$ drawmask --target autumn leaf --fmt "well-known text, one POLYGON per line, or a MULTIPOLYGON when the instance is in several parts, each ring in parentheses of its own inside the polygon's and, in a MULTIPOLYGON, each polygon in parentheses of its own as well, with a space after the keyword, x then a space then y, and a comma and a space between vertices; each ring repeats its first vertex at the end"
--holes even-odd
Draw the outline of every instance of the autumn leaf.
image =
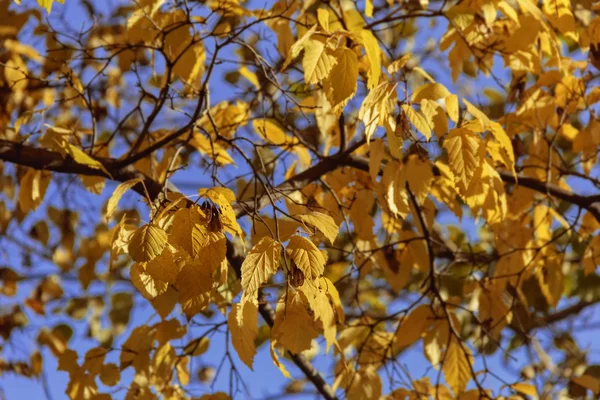
POLYGON ((359 71, 358 66, 358 58, 355 52, 346 47, 342 47, 335 50, 332 55, 337 61, 332 67, 328 77, 324 82, 326 89, 326 94, 334 110, 342 110, 349 100, 353 98, 356 92, 358 75, 359 71))
POLYGON ((240 359, 251 369, 253 369, 253 362, 256 351, 254 340, 258 332, 258 313, 257 306, 249 302, 234 304, 228 316, 228 325, 231 335, 233 345, 240 359))
POLYGON ((119 201, 124 194, 126 192, 137 184, 144 181, 142 178, 136 178, 122 183, 117 186, 108 201, 105 216, 106 220, 109 220, 116 209, 119 201))
POLYGON ((450 167, 455 176, 455 182, 458 188, 464 193, 469 185, 477 167, 479 166, 478 153, 481 140, 476 134, 464 128, 454 128, 448 135, 444 141, 443 146, 448 153, 450 167))
POLYGON ((120 380, 120 371, 117 365, 113 363, 103 364, 99 376, 102 383, 107 386, 114 386, 118 384, 120 380))
POLYGON ((318 332, 313 326, 313 318, 309 315, 305 305, 301 300, 299 294, 291 297, 285 302, 280 302, 277 307, 275 317, 275 321, 272 331, 272 338, 285 347, 293 353, 298 354, 310 348, 312 339, 318 337, 318 332))
POLYGON ((473 377, 471 372, 472 358, 470 351, 466 345, 459 343, 455 337, 452 337, 449 345, 446 351, 443 362, 443 369, 445 378, 455 395, 459 395, 464 392, 468 383, 473 377))
POLYGON ((310 226, 312 226, 321 231, 333 246, 333 242, 334 243, 339 231, 339 228, 332 217, 328 215, 318 212, 313 212, 306 214, 302 214, 295 216, 310 226))
POLYGON ((128 247, 129 253, 133 260, 139 262, 151 261, 159 255, 161 254, 167 244, 167 235, 165 231, 158 227, 150 224, 147 224, 135 231, 130 240, 128 247))
POLYGON ((328 76, 336 62, 336 58, 332 55, 325 42, 319 38, 308 40, 304 46, 304 56, 302 64, 303 65, 305 80, 307 84, 314 84, 320 82, 328 76))
POLYGON ((399 329, 396 332, 396 338, 394 344, 396 347, 401 348, 409 346, 416 342, 425 332, 433 322, 433 315, 429 306, 425 305, 421 305, 415 309, 406 317, 401 321, 399 329))
POLYGON ((50 172, 29 169, 23 177, 20 184, 21 185, 19 193, 19 206, 24 213, 26 213, 31 210, 35 210, 42 202, 52 177, 50 172))
POLYGON ((300 236, 292 236, 286 248, 286 250, 292 260, 296 265, 304 274, 306 279, 315 280, 319 278, 324 273, 325 260, 317 247, 309 240, 300 236))
POLYGON ((411 97, 411 102, 416 103, 420 103, 424 99, 436 101, 437 100, 448 97, 450 93, 443 84, 436 83, 426 83, 414 91, 411 97))
POLYGON ((242 287, 245 291, 244 296, 248 298, 252 301, 256 301, 257 292, 261 285, 267 281, 271 275, 278 270, 281 251, 281 244, 277 241, 269 237, 264 237, 251 249, 242 264, 241 271, 241 277, 242 287))

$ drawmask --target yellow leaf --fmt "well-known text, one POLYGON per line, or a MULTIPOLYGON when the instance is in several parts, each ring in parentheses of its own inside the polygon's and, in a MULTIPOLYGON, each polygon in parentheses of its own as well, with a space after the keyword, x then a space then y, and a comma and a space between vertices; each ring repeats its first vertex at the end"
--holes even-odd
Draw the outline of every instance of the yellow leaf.
POLYGON ((292 377, 291 376, 283 364, 279 359, 279 355, 278 357, 276 346, 275 348, 276 343, 275 341, 271 341, 270 348, 270 352, 273 362, 278 368, 286 378, 290 379, 292 377))
POLYGON ((112 215, 115 211, 117 207, 118 203, 125 192, 133 187, 137 184, 143 181, 143 178, 136 178, 119 184, 109 199, 107 204, 107 208, 105 216, 106 220, 109 220, 112 215))
POLYGON ((267 119, 257 119, 253 121, 253 128, 262 138, 271 143, 278 146, 290 146, 296 143, 295 138, 288 136, 278 124, 274 121, 267 119))
POLYGON ((418 73, 430 82, 435 84, 435 80, 424 70, 420 67, 417 66, 413 68, 413 72, 414 71, 418 73))
POLYGON ((381 140, 374 140, 369 146, 369 173, 372 181, 375 183, 377 182, 377 177, 381 169, 381 163, 384 157, 385 153, 385 143, 381 140))
POLYGON ((445 98, 446 109, 448 113, 448 115, 453 122, 457 123, 459 119, 459 105, 458 98, 456 95, 452 94, 445 98))
POLYGON ((175 306, 179 300, 179 296, 178 292, 170 285, 165 292, 159 295, 150 301, 153 307, 161 317, 164 320, 173 310, 175 306))
POLYGON ((478 120, 480 124, 482 129, 486 129, 490 124, 491 122, 487 115, 480 110, 467 100, 463 98, 463 101, 466 107, 467 111, 468 112, 477 120, 478 120))
POLYGON ((397 72, 404 67, 411 58, 413 54, 409 53, 404 55, 399 59, 393 62, 389 65, 387 69, 390 74, 393 74, 397 72))
POLYGON ((319 278, 324 273, 325 260, 322 254, 316 246, 309 240, 300 236, 292 236, 286 248, 287 251, 291 258, 299 269, 304 273, 306 279, 315 280, 319 278))
POLYGON ((448 132, 448 123, 446 114, 443 110, 441 106, 436 103, 435 101, 423 99, 421 102, 421 106, 420 110, 428 124, 433 130, 438 138, 440 138, 448 132))
POLYGON ((63 157, 70 156, 76 163, 85 165, 91 168, 103 171, 106 175, 111 176, 102 163, 81 150, 80 148, 69 143, 68 138, 73 135, 73 132, 66 129, 51 126, 46 124, 47 129, 45 135, 40 139, 40 143, 57 151, 60 152, 63 157))
POLYGON ((317 25, 315 25, 305 32, 303 36, 299 39, 292 45, 285 61, 280 71, 284 71, 289 65, 300 53, 303 49, 305 45, 310 39, 317 29, 317 25))
POLYGON ((365 14, 368 18, 372 18, 373 16, 373 0, 366 0, 365 3, 365 14))
POLYGON ((434 321, 434 316, 429 305, 421 305, 415 309, 405 318, 400 322, 400 326, 396 333, 396 338, 394 344, 395 347, 400 349, 411 345, 419 339, 431 325, 434 321))
POLYGON ((224 148, 219 144, 214 141, 209 140, 206 136, 198 132, 195 132, 193 138, 189 143, 196 148, 201 154, 207 155, 216 162, 221 165, 235 164, 234 160, 224 148))
POLYGON ((422 203, 428 195, 434 176, 430 162, 422 159, 417 155, 411 155, 408 159, 402 171, 406 175, 406 179, 409 185, 410 189, 418 200, 422 203))
POLYGON ((328 352, 332 345, 336 343, 336 336, 337 332, 335 314, 328 296, 325 291, 315 285, 315 282, 308 280, 307 279, 299 289, 303 292, 307 299, 311 309, 313 311, 315 320, 319 320, 323 327, 324 336, 327 344, 326 349, 326 353, 328 352))
POLYGON ((230 189, 217 187, 216 188, 207 189, 203 188, 198 190, 199 196, 208 198, 217 205, 218 205, 221 211, 221 219, 225 227, 229 229, 227 231, 242 238, 243 232, 237 221, 235 213, 231 205, 235 201, 236 197, 230 189))
POLYGON ((102 383, 107 386, 114 386, 118 384, 120 380, 120 371, 117 365, 113 363, 109 363, 103 365, 101 369, 99 377, 102 383))
POLYGON ((583 376, 571 378, 571 381, 582 387, 591 391, 596 395, 600 394, 600 380, 590 375, 583 375, 583 376))
POLYGON ((158 227, 153 225, 147 224, 136 230, 132 236, 128 246, 129 253, 134 261, 139 262, 144 262, 152 260, 162 253, 167 243, 167 235, 165 231, 158 227))
POLYGON ((216 194, 221 195, 230 205, 237 201, 235 193, 230 189, 222 187, 214 187, 209 189, 205 188, 198 189, 198 195, 204 197, 208 197, 216 203, 222 201, 219 196, 214 195, 216 194))
POLYGON ((332 246, 339 232, 339 228, 332 217, 326 214, 318 212, 312 212, 305 214, 297 215, 296 217, 308 224, 316 228, 325 235, 325 236, 330 242, 332 246))
POLYGON ((370 67, 368 74, 368 86, 371 90, 378 85, 381 74, 381 51, 377 39, 371 31, 363 29, 360 33, 369 63, 370 67))
POLYGON ((518 383, 511 385, 511 388, 518 392, 537 398, 537 390, 535 385, 524 383, 518 383))
POLYGON ((106 179, 100 176, 82 175, 78 175, 82 183, 88 191, 94 194, 101 194, 104 188, 106 179))
POLYGON ((357 117, 365 124, 365 135, 368 144, 378 125, 383 125, 394 108, 396 101, 396 85, 387 82, 383 82, 379 85, 370 91, 363 101, 357 117))
POLYGON ((286 302, 280 302, 276 309, 275 322, 272 331, 272 338, 278 343, 284 346, 293 353, 298 354, 311 348, 311 341, 318 336, 318 332, 313 325, 313 318, 308 312, 305 305, 302 301, 300 295, 289 293, 286 302))
POLYGON ((455 183, 462 193, 466 192, 468 187, 477 167, 479 166, 478 152, 481 140, 478 136, 469 130, 462 128, 456 128, 451 130, 444 142, 443 147, 447 150, 449 159, 450 168, 455 176, 455 183))
POLYGON ((269 236, 276 231, 276 224, 279 224, 279 239, 283 242, 287 241, 292 236, 296 233, 301 226, 300 222, 290 219, 282 218, 278 218, 277 223, 273 218, 263 217, 259 220, 256 220, 252 229, 251 228, 252 235, 251 242, 254 244, 258 243, 264 236, 269 236))
POLYGON ((153 260, 146 263, 145 272, 155 279, 169 283, 175 283, 180 269, 180 260, 175 258, 176 256, 168 247, 163 252, 153 260))
POLYGON ((304 71, 305 81, 308 84, 315 84, 320 82, 328 76, 336 62, 336 58, 332 54, 331 50, 327 48, 326 43, 320 38, 315 39, 310 39, 304 46, 304 55, 302 63, 304 71))
POLYGON ((435 101, 439 99, 445 98, 451 94, 444 85, 437 83, 426 83, 413 92, 411 99, 411 103, 419 103, 423 99, 431 100, 435 101))
POLYGON ((190 341, 184 348, 184 354, 191 356, 198 356, 204 354, 208 350, 210 343, 209 337, 203 336, 196 339, 190 341))
POLYGON ((490 120, 489 128, 494 138, 500 145, 502 149, 502 153, 501 153, 503 161, 506 167, 510 169, 516 177, 515 165, 514 152, 512 143, 510 138, 499 123, 490 120))
POLYGON ((173 218, 172 227, 170 234, 170 240, 173 245, 181 247, 184 250, 193 258, 197 256, 201 249, 208 244, 208 232, 206 226, 206 221, 202 212, 198 206, 193 206, 189 208, 183 208, 176 211, 173 218))
POLYGON ((456 338, 452 336, 450 343, 444 357, 443 366, 444 375, 447 382, 456 396, 457 396, 464 392, 468 382, 472 379, 471 366, 473 362, 471 353, 466 344, 464 346, 460 344, 456 338))
POLYGON ((331 31, 330 30, 329 21, 329 13, 326 9, 320 8, 317 11, 317 18, 321 27, 327 32, 331 31))
POLYGON ((108 172, 100 161, 94 159, 77 147, 69 143, 65 143, 66 147, 65 149, 68 154, 79 164, 86 165, 91 168, 101 170, 110 176, 108 172))
POLYGON ((220 232, 207 232, 207 243, 205 246, 201 247, 195 259, 202 262, 202 266, 211 274, 218 270, 225 258, 227 249, 226 238, 224 234, 220 232))
POLYGON ((270 276, 276 272, 279 266, 281 251, 281 243, 267 236, 265 236, 252 248, 242 263, 241 272, 241 279, 242 287, 245 291, 244 298, 250 298, 250 301, 257 302, 256 296, 261 285, 268 280, 270 276))
POLYGON ((181 385, 185 386, 189 384, 190 378, 189 367, 190 357, 183 357, 179 358, 176 364, 176 367, 178 379, 181 385))
POLYGON ((131 266, 130 273, 130 278, 132 283, 146 299, 151 300, 166 292, 168 287, 168 283, 157 279, 146 273, 145 268, 142 264, 136 263, 131 266))
MULTIPOLYGON (((55 0, 37 0, 37 1, 39 5, 47 10, 48 14, 52 13, 51 12, 52 7, 53 3, 55 0)), ((56 0, 57 1, 62 4, 64 4, 64 0, 56 0)))
POLYGON ((241 360, 251 369, 253 369, 253 361, 256 351, 254 340, 258 333, 258 310, 257 305, 250 302, 246 302, 242 304, 234 304, 228 316, 228 325, 231 335, 232 344, 241 360), (243 307, 243 311, 239 312, 241 307, 243 307))
POLYGON ((346 400, 379 400, 382 392, 382 382, 376 370, 369 368, 358 370, 352 377, 350 381, 350 385, 347 390, 346 400))
POLYGON ((213 281, 207 270, 196 262, 187 264, 182 268, 177 277, 176 286, 179 291, 179 301, 182 306, 183 310, 189 318, 203 310, 208 306, 210 298, 210 294, 213 281))
POLYGON ((431 140, 431 128, 424 117, 420 113, 415 110, 408 104, 403 104, 402 109, 405 113, 412 125, 425 136, 427 140, 431 140))
POLYGON ((358 74, 358 59, 356 53, 347 47, 340 47, 333 52, 333 55, 337 61, 332 68, 328 77, 325 81, 326 94, 332 108, 336 111, 342 109, 346 104, 356 93, 358 74))
MULTIPOLYGON (((186 28, 186 35, 187 37, 180 41, 183 45, 185 53, 178 55, 178 59, 173 68, 173 74, 178 77, 184 82, 192 86, 197 87, 200 85, 195 85, 196 81, 198 80, 204 69, 204 62, 206 58, 206 54, 203 42, 198 42, 190 46, 192 38, 186 28)), ((182 30, 178 29, 177 32, 182 30)))
POLYGON ((23 213, 26 213, 31 210, 35 210, 42 202, 52 177, 50 172, 40 170, 28 169, 27 171, 21 180, 19 194, 19 206, 23 213))
POLYGON ((240 75, 247 79, 257 90, 260 90, 260 84, 257 75, 253 72, 248 69, 247 66, 243 65, 239 70, 240 75))

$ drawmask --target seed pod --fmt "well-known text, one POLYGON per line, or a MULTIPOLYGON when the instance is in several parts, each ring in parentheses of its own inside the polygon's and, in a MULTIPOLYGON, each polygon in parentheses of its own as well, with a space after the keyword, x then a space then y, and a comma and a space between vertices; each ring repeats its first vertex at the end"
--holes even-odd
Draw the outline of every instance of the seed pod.
POLYGON ((305 276, 302 270, 299 269, 294 262, 295 261, 291 261, 291 267, 289 273, 289 280, 291 285, 295 288, 297 288, 303 285, 305 280, 305 276))

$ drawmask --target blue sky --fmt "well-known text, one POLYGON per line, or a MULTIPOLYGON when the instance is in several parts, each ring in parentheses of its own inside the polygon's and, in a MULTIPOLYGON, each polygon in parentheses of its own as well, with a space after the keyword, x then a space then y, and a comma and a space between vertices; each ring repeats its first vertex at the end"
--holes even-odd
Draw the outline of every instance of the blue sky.
MULTIPOLYGON (((255 359, 253 372, 240 362, 233 351, 233 357, 241 375, 248 386, 251 398, 263 398, 280 393, 280 388, 289 383, 272 363, 267 346, 263 345, 255 359)), ((491 86, 498 89, 492 79, 481 76, 476 80, 451 83, 449 69, 439 70, 439 64, 428 60, 421 66, 452 91, 476 101, 480 95, 482 86, 491 86)), ((52 326, 69 320, 63 317, 39 318, 30 313, 31 325, 19 334, 14 346, 7 346, 2 350, 7 357, 28 358, 38 330, 45 324, 52 326)), ((23 398, 46 398, 42 383, 4 374, 0 379, 0 398, 3 393, 9 400, 23 398)), ((67 374, 56 370, 57 362, 48 350, 43 349, 45 378, 53 399, 65 399, 64 390, 68 380, 67 374)), ((422 348, 419 344, 402 355, 402 363, 406 365, 415 379, 427 374, 435 379, 437 373, 423 356, 422 348)), ((67 0, 65 5, 55 4, 50 20, 64 17, 74 27, 79 28, 90 24, 83 15, 80 1, 67 0)), ((194 370, 199 366, 209 365, 217 368, 226 347, 225 334, 212 336, 210 350, 203 355, 194 359, 190 367, 194 370)), ((179 171, 172 181, 186 194, 196 193, 196 188, 213 186, 208 176, 199 178, 197 169, 179 171)), ((512 355, 518 359, 509 369, 503 364, 502 354, 498 353, 487 360, 494 372, 512 381, 518 376, 518 367, 526 358, 525 352, 516 352, 512 355)), ((159 322, 157 315, 150 322, 154 311, 147 302, 137 296, 129 331, 140 324, 159 322)), ((213 104, 232 97, 232 87, 221 82, 222 73, 217 72, 211 83, 211 99, 213 104)), ((477 240, 477 227, 482 224, 467 217, 461 222, 447 212, 440 222, 459 225, 473 242, 477 240)), ((117 184, 108 183, 101 197, 86 193, 82 194, 90 212, 100 216, 102 205, 117 184)), ((76 325, 76 335, 71 344, 80 354, 97 345, 95 341, 84 339, 86 327, 81 323, 76 325)), ((441 23, 438 27, 427 29, 416 37, 415 48, 423 45, 430 36, 439 37, 446 28, 446 23, 441 23)), ((573 332, 581 339, 581 343, 589 343, 592 350, 590 358, 600 362, 597 345, 593 347, 594 331, 573 332)), ((14 266, 23 262, 16 254, 14 245, 2 241, 5 250, 3 263, 14 266)), ((147 218, 148 213, 140 204, 138 196, 129 192, 120 205, 140 207, 142 218, 147 218)), ((331 371, 332 358, 319 356, 313 361, 318 370, 331 371)), ((215 390, 227 390, 229 385, 229 375, 226 371, 221 373, 214 385, 215 390)), ((99 12, 113 8, 118 1, 91 0, 99 12)), ((46 196, 49 204, 61 204, 57 186, 53 185, 46 196)), ((204 329, 196 328, 180 341, 184 346, 187 341, 201 335, 204 329)), ((94 284, 89 289, 90 293, 104 294, 105 286, 94 284)), ((125 284, 119 284, 112 288, 111 292, 136 290, 125 284)), ((303 377, 292 363, 286 362, 287 369, 296 377, 303 377)), ((504 79, 507 75, 499 60, 494 71, 504 79)), ((600 321, 598 313, 586 312, 586 321, 600 321)), ((592 189, 574 182, 574 189, 586 192, 592 189)), ((118 362, 118 351, 107 356, 107 361, 118 362)), ((70 293, 76 294, 79 289, 77 284, 67 285, 70 293)), ((31 292, 24 283, 21 290, 25 298, 31 292)), ((22 0, 24 7, 33 6, 34 0, 22 0)), ((125 390, 114 393, 114 398, 124 398, 125 390)), ((128 336, 126 332, 114 346, 120 345, 128 336)), ((250 7, 272 3, 255 1, 250 7)), ((192 381, 189 388, 205 388, 192 381)), ((384 393, 388 392, 389 384, 383 379, 384 393)), ((489 387, 499 387, 498 381, 490 381, 489 387)), ((122 376, 127 383, 130 369, 122 376)), ((232 175, 239 174, 241 170, 231 170, 232 175)), ((396 301, 395 307, 401 307, 404 303, 396 301)), ((31 219, 32 223, 40 217, 35 215, 31 219)), ((175 315, 184 324, 184 317, 175 315)), ((542 343, 549 338, 540 337, 542 343)), ((327 376, 328 381, 332 382, 331 376, 327 376)), ((43 264, 35 267, 43 269, 43 264)), ((597 168, 593 174, 598 175, 597 168)))

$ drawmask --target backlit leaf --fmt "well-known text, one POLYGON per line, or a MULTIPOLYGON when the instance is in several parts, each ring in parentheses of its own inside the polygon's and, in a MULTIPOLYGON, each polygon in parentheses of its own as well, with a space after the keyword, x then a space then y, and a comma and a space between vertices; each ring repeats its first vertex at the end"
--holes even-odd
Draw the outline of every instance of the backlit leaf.
POLYGON ((228 325, 231 335, 233 345, 240 359, 251 369, 253 369, 253 362, 256 351, 254 340, 258 332, 258 313, 257 306, 250 302, 234 304, 228 316, 228 325))
POLYGON ((318 248, 309 240, 300 236, 293 236, 286 247, 286 250, 291 258, 299 269, 304 273, 306 279, 315 280, 319 278, 323 274, 325 263, 326 262, 318 248))
POLYGON ((141 262, 151 261, 152 260, 162 253, 167 243, 168 238, 166 232, 160 228, 151 224, 147 224, 136 230, 132 236, 128 246, 128 250, 130 255, 134 261, 141 262))

